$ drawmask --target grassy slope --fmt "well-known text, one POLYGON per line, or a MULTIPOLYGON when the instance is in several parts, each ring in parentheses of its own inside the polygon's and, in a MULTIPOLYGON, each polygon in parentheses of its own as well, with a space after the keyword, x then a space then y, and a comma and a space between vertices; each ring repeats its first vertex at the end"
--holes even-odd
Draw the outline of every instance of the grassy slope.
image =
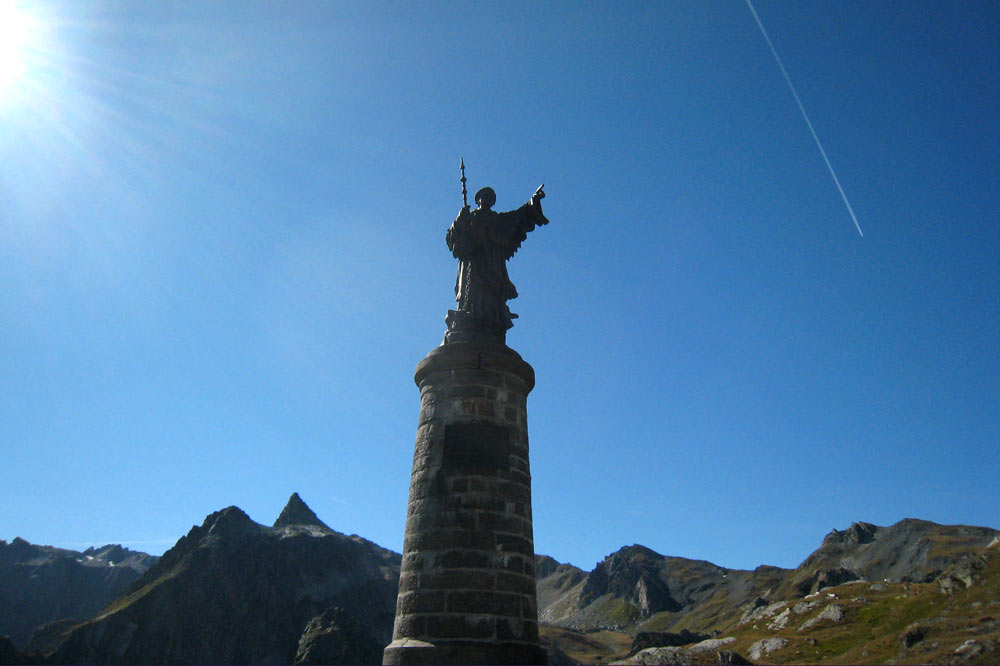
MULTIPOLYGON (((790 612, 787 624, 783 629, 768 629, 771 618, 743 625, 739 625, 736 609, 725 609, 725 595, 719 595, 717 617, 730 619, 714 626, 722 636, 733 636, 738 640, 727 647, 748 657, 751 645, 762 638, 778 637, 789 641, 784 647, 757 660, 762 664, 905 664, 938 663, 985 664, 1000 663, 1000 546, 984 550, 985 568, 977 572, 973 585, 946 595, 938 583, 892 583, 877 585, 870 582, 854 582, 826 589, 812 600, 819 602, 808 611, 800 614, 790 612), (816 617, 831 604, 841 606, 844 618, 837 622, 823 620, 804 630, 799 629, 806 620, 816 617), (955 649, 971 638, 985 648, 977 655, 956 656, 955 649), (900 637, 912 627, 918 627, 924 637, 907 648, 900 637)), ((627 655, 630 638, 628 634, 604 631, 585 634, 545 625, 542 631, 544 640, 553 642, 568 655, 581 663, 594 664, 622 659, 627 655)), ((789 598, 789 609, 803 598, 789 598)), ((670 630, 679 631, 682 623, 674 623, 670 630)), ((706 620, 714 613, 706 612, 702 619, 706 620)), ((659 624, 671 624, 664 617, 659 624)))

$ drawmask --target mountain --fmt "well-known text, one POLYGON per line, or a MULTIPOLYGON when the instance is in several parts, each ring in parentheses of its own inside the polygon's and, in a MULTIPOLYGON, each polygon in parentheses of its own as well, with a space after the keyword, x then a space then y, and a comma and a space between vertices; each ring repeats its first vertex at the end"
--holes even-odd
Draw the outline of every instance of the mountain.
POLYGON ((240 509, 232 506, 209 515, 201 526, 196 526, 123 594, 91 620, 65 628, 41 650, 48 660, 59 663, 217 663, 221 664, 310 663, 380 663, 383 646, 390 643, 401 556, 359 537, 341 534, 324 525, 295 493, 271 528, 254 522, 240 509))
POLYGON ((958 559, 973 550, 985 547, 998 533, 995 529, 959 525, 948 526, 915 519, 905 519, 889 527, 882 527, 858 521, 843 531, 833 530, 824 539, 819 549, 813 552, 796 570, 788 582, 795 592, 805 595, 825 587, 855 580, 917 582, 929 582, 958 559))
MULTIPOLYGON (((989 528, 941 525, 909 518, 889 527, 854 522, 847 530, 833 530, 795 570, 761 566, 751 571, 724 568, 709 562, 663 555, 641 545, 627 546, 608 556, 589 572, 542 555, 535 556, 542 641, 552 663, 594 663, 629 657, 629 663, 740 663, 746 654, 756 663, 912 662, 987 663, 1000 657, 1000 532, 989 528)), ((378 663, 391 634, 401 556, 356 536, 341 535, 323 523, 295 493, 270 528, 257 523, 235 506, 210 514, 113 601, 89 619, 61 620, 38 629, 28 644, 28 656, 13 653, 13 659, 68 663, 378 663)), ((24 564, 66 560, 103 571, 133 568, 124 564, 138 555, 116 546, 76 553, 15 541, 3 550, 4 557, 24 564)), ((34 569, 21 567, 19 573, 28 577, 34 569)))
POLYGON ((738 622, 720 628, 720 633, 712 639, 688 646, 647 648, 618 663, 635 664, 696 663, 721 663, 735 655, 762 664, 1000 664, 1000 539, 995 537, 988 545, 967 552, 929 581, 903 581, 907 576, 877 582, 856 580, 828 587, 818 592, 773 601, 750 608, 738 622))
MULTIPOLYGON (((903 618, 936 617, 920 614, 934 608, 910 589, 959 591, 965 596, 973 581, 982 579, 995 596, 1000 592, 1000 563, 995 578, 982 577, 990 544, 997 544, 999 531, 985 527, 947 526, 908 518, 888 527, 856 522, 844 531, 833 530, 796 570, 762 566, 752 571, 726 569, 708 562, 664 556, 640 545, 625 547, 601 561, 590 574, 543 556, 535 558, 542 634, 545 646, 590 663, 647 650, 661 650, 631 663, 713 663, 723 645, 715 642, 720 632, 732 639, 723 650, 748 649, 752 642, 738 639, 745 634, 759 640, 774 638, 773 632, 819 618, 807 628, 830 626, 838 612, 854 617, 863 606, 866 619, 876 625, 882 612, 894 618, 897 605, 906 607, 903 618), (845 586, 862 601, 836 604, 839 610, 827 610, 832 586, 845 586), (621 650, 625 637, 634 636, 630 650, 621 650)), ((797 643, 784 638, 788 645, 799 645, 782 663, 815 660, 797 643)), ((995 609, 978 627, 985 630, 994 624, 995 609)), ((865 661, 860 648, 849 661, 865 661)), ((767 656, 758 645, 755 662, 767 656)), ((860 646, 865 641, 855 636, 848 643, 860 646)), ((835 624, 839 632, 852 624, 835 624)), ((890 631, 896 631, 896 624, 887 622, 890 631)))
POLYGON ((541 622, 579 631, 661 631, 684 628, 695 631, 707 630, 722 622, 740 606, 778 587, 789 574, 789 570, 765 566, 752 571, 727 569, 705 561, 665 556, 640 545, 633 545, 622 549, 607 557, 588 574, 568 565, 553 566, 544 560, 538 565, 539 577, 537 584, 541 622))
POLYGON ((87 619, 124 591, 155 563, 158 558, 115 545, 90 548, 82 552, 32 544, 19 537, 8 543, 0 539, 0 634, 8 635, 16 646, 23 648, 34 630, 40 625, 65 618, 87 619))

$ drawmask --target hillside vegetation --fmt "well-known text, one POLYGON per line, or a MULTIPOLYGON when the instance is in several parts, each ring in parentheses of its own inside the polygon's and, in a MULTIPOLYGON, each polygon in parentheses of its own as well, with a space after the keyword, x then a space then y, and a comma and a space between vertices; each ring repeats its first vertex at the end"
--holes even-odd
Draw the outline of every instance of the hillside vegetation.
POLYGON ((876 540, 864 524, 847 531, 830 533, 822 547, 795 570, 786 570, 772 591, 733 608, 731 589, 719 584, 706 603, 690 612, 662 611, 629 626, 629 633, 609 631, 575 632, 564 627, 543 627, 543 640, 568 663, 728 663, 741 657, 758 664, 981 664, 1000 663, 1000 541, 994 537, 989 546, 971 547, 969 539, 979 539, 980 529, 912 521, 889 535, 912 545, 891 552, 884 546, 863 548, 876 540), (708 640, 676 647, 648 647, 637 652, 637 641, 623 649, 626 638, 651 629, 676 631, 693 626, 712 637, 708 640), (859 579, 858 570, 896 574, 896 579, 859 579), (813 590, 825 576, 856 578, 813 590), (905 557, 909 565, 902 569, 897 562, 905 557))

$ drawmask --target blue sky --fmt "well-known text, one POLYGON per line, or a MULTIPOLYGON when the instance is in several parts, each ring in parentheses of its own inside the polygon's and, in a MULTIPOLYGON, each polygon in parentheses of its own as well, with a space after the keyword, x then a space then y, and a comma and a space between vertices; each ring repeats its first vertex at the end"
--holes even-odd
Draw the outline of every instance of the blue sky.
POLYGON ((755 3, 865 233, 860 238, 797 106, 745 2, 643 3, 17 2, 28 23, 15 70, 0 85, 0 537, 77 548, 113 542, 159 554, 212 511, 234 504, 269 525, 294 490, 333 528, 400 550, 419 401, 412 379, 415 364, 442 340, 456 268, 443 236, 461 206, 458 161, 464 155, 471 190, 494 186, 500 210, 515 208, 544 182, 549 225, 533 232, 508 267, 521 296, 510 304, 519 317, 507 340, 535 369, 538 383, 529 400, 536 550, 587 569, 625 544, 733 567, 797 566, 830 530, 861 520, 886 525, 906 517, 1000 527, 1000 297, 1000 5, 983 2, 866 3, 759 0, 755 3))

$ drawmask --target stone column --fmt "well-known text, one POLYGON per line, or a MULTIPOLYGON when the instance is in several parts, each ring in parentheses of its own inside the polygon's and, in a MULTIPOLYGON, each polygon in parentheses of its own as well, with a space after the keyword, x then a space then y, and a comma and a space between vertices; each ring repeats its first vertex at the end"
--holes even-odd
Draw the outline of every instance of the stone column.
POLYGON ((534 370, 515 352, 502 344, 451 342, 434 349, 416 368, 415 381, 421 393, 421 406, 411 480, 399 590, 392 644, 385 648, 383 664, 543 664, 547 661, 538 639, 526 405, 526 399, 534 384, 534 370))

